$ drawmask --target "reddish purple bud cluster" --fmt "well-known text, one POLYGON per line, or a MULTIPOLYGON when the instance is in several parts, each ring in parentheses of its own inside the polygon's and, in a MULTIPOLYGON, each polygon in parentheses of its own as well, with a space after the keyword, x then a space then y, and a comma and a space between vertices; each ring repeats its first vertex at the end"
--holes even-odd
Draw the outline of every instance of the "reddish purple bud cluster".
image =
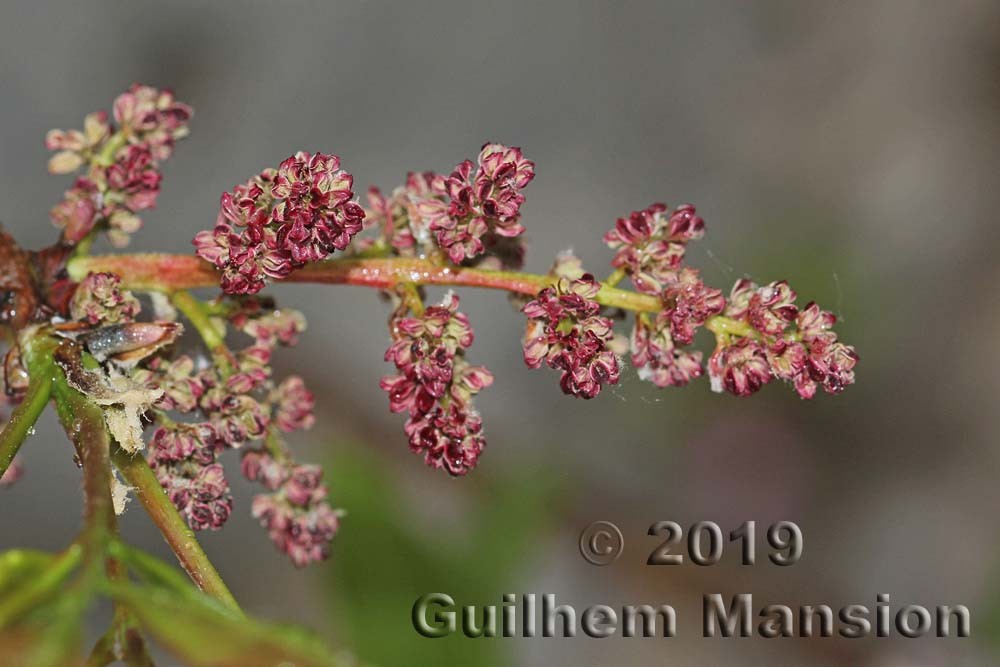
POLYGON ((380 385, 389 395, 391 411, 410 414, 405 426, 412 452, 423 455, 428 466, 445 469, 452 475, 463 475, 475 466, 485 444, 480 417, 473 407, 472 399, 482 389, 492 384, 493 376, 485 367, 471 365, 464 359, 464 352, 473 343, 473 331, 466 316, 458 311, 458 297, 450 295, 439 305, 428 307, 422 315, 409 317, 395 317, 392 323, 393 342, 385 354, 385 360, 394 362, 399 374, 382 378, 380 385))
POLYGON ((840 342, 832 329, 837 317, 812 303, 800 310, 795 304, 796 294, 784 281, 758 286, 747 279, 736 282, 723 315, 750 327, 752 334, 733 340, 724 332, 718 338, 718 345, 709 362, 709 371, 714 388, 743 396, 752 394, 773 377, 790 382, 802 398, 812 398, 821 385, 827 393, 838 393, 854 382, 854 370, 859 358, 853 347, 840 342))
POLYGON ((87 167, 86 175, 77 178, 72 188, 66 192, 63 201, 51 210, 53 224, 63 229, 64 239, 71 243, 79 242, 99 225, 107 231, 109 240, 116 246, 126 246, 131 235, 142 226, 136 213, 154 207, 159 193, 161 177, 159 163, 171 156, 176 141, 187 134, 191 108, 177 101, 169 91, 136 84, 114 101, 113 110, 116 127, 112 126, 105 112, 96 112, 86 116, 83 130, 51 130, 46 137, 46 147, 57 152, 49 162, 49 172, 63 174, 87 167))
POLYGON ((618 218, 614 228, 605 234, 604 243, 616 252, 611 265, 626 272, 639 292, 658 294, 682 263, 688 242, 702 238, 704 231, 704 223, 691 204, 682 205, 667 216, 667 206, 662 203, 655 203, 643 210, 633 212, 626 218, 618 218))
POLYGON ((262 289, 268 278, 281 278, 310 262, 324 259, 336 250, 344 250, 363 226, 365 211, 353 200, 353 177, 341 169, 338 156, 319 153, 299 152, 281 163, 278 169, 268 169, 222 196, 220 210, 214 230, 200 232, 193 241, 198 255, 222 270, 222 288, 228 294, 253 294, 262 289))
POLYGON ((459 263, 476 258, 485 253, 489 244, 498 242, 496 237, 511 238, 519 236, 524 230, 520 222, 520 207, 524 200, 521 190, 534 178, 534 163, 524 158, 520 148, 509 148, 501 144, 489 143, 484 145, 478 157, 478 164, 468 160, 459 163, 449 176, 435 176, 430 183, 431 196, 425 196, 417 200, 416 211, 420 219, 435 236, 438 244, 447 254, 452 262, 459 263))
POLYGON ((270 493, 256 495, 252 502, 252 513, 266 529, 271 539, 280 550, 288 555, 297 567, 328 558, 331 541, 339 528, 341 512, 331 508, 327 501, 328 491, 322 480, 322 471, 319 466, 298 464, 276 459, 262 448, 245 451, 242 461, 242 470, 247 479, 261 483, 270 493))
POLYGON ((614 337, 613 324, 610 318, 600 315, 601 307, 594 299, 600 289, 600 284, 588 273, 577 279, 561 278, 551 287, 544 288, 534 299, 523 307, 523 311, 529 318, 523 340, 524 360, 530 368, 538 368, 544 362, 552 368, 562 371, 560 385, 564 393, 588 399, 597 396, 604 384, 618 384, 620 373, 618 358, 610 346, 614 337))
POLYGON ((702 355, 701 351, 687 351, 679 348, 670 333, 671 319, 665 310, 651 318, 644 313, 638 316, 630 338, 631 363, 637 368, 640 379, 647 380, 659 387, 682 386, 702 375, 703 369, 701 363, 702 355))
POLYGON ((140 310, 140 303, 130 292, 121 290, 121 279, 117 274, 103 273, 91 273, 79 284, 70 301, 70 317, 76 321, 85 322, 90 325, 113 324, 132 321, 140 310))
POLYGON ((680 349, 692 343, 698 329, 720 314, 728 321, 715 324, 717 347, 708 364, 713 388, 746 397, 775 377, 791 382, 802 397, 811 398, 820 384, 829 392, 837 392, 852 382, 857 356, 852 347, 840 343, 830 329, 836 318, 812 304, 800 312, 795 303, 796 295, 785 282, 776 282, 761 288, 747 280, 737 281, 727 301, 719 290, 705 286, 696 270, 683 265, 687 242, 703 237, 705 224, 690 205, 681 206, 668 215, 666 205, 658 203, 617 220, 615 227, 604 236, 605 243, 616 251, 612 265, 630 278, 637 291, 659 297, 663 308, 658 314, 639 313, 630 339, 633 365, 638 369, 640 377, 662 387, 683 385, 703 373, 701 352, 680 349))
POLYGON ((149 461, 171 501, 194 530, 219 530, 231 514, 233 501, 222 466, 215 460, 222 446, 210 422, 198 424, 175 424, 157 427, 150 442, 149 461))
POLYGON ((379 226, 382 242, 401 256, 412 256, 418 254, 428 246, 431 240, 431 235, 417 208, 417 203, 435 197, 435 179, 441 178, 432 172, 409 172, 404 186, 397 187, 389 196, 384 195, 379 188, 372 186, 368 192, 369 211, 366 220, 373 226, 379 226))

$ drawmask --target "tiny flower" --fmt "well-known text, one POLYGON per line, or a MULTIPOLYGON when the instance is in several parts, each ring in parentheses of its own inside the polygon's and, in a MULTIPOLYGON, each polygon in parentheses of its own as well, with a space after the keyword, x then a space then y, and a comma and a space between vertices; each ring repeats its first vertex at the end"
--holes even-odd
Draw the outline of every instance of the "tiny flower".
POLYGON ((701 281, 697 270, 685 267, 670 276, 662 296, 664 303, 667 307, 665 312, 670 321, 671 335, 677 343, 686 345, 692 342, 696 330, 706 322, 708 318, 721 312, 725 305, 725 300, 720 290, 708 287, 701 281))
POLYGON ((252 504, 252 515, 260 521, 277 547, 288 555, 296 566, 300 567, 326 558, 329 554, 329 545, 339 527, 340 511, 331 509, 327 501, 328 491, 322 480, 322 471, 319 466, 296 464, 290 461, 279 462, 262 450, 252 450, 244 456, 243 465, 244 474, 249 478, 261 482, 273 493, 255 495, 252 504))
POLYGON ((161 357, 155 357, 149 363, 147 368, 138 368, 133 373, 134 380, 151 388, 157 387, 163 390, 163 394, 154 404, 158 409, 186 413, 196 410, 199 400, 207 388, 206 378, 194 372, 194 360, 183 354, 172 361, 167 361, 161 357))
POLYGON ((225 386, 227 391, 237 394, 247 394, 262 386, 269 379, 271 371, 270 367, 271 351, 268 347, 252 346, 239 351, 236 355, 236 365, 235 372, 226 379, 225 386))
POLYGON ((264 434, 270 419, 264 407, 253 397, 243 394, 232 394, 222 387, 214 387, 206 392, 201 401, 202 410, 209 415, 212 428, 222 442, 231 447, 239 447, 248 440, 259 438, 264 434))
POLYGON ((75 320, 85 322, 91 325, 131 322, 141 309, 138 301, 130 292, 121 290, 121 278, 117 275, 109 273, 91 273, 78 285, 70 303, 70 315, 75 320))
POLYGON ((412 256, 418 252, 418 247, 425 245, 430 241, 430 233, 418 209, 419 202, 435 198, 443 194, 435 189, 435 183, 442 184, 444 180, 433 172, 409 172, 404 186, 398 187, 387 197, 377 187, 371 187, 368 192, 369 210, 366 220, 373 226, 378 226, 381 230, 382 240, 395 250, 399 255, 412 256))
POLYGON ((195 451, 204 445, 203 431, 194 425, 182 424, 173 424, 169 427, 161 426, 157 427, 150 441, 150 457, 157 462, 177 462, 191 458, 195 451))
POLYGON ((815 302, 811 302, 799 312, 796 321, 797 328, 804 340, 809 341, 822 337, 829 337, 830 331, 837 319, 833 313, 822 310, 815 302))
POLYGON ((272 401, 276 406, 273 419, 276 426, 284 432, 291 432, 297 430, 306 430, 312 427, 315 421, 313 410, 315 403, 314 395, 306 388, 301 376, 289 376, 276 388, 272 401))
POLYGON ((732 319, 741 320, 745 319, 749 310, 750 301, 757 289, 757 285, 748 279, 743 278, 737 281, 734 285, 725 306, 724 315, 732 319))
POLYGON ((270 538, 279 550, 287 554, 297 567, 303 567, 311 563, 325 560, 329 555, 331 542, 339 528, 341 513, 333 509, 325 502, 318 503, 303 509, 291 504, 279 494, 259 494, 252 500, 252 515, 259 520, 268 532, 270 538))
POLYGON ((704 224, 692 205, 683 205, 668 216, 666 204, 655 203, 645 209, 633 212, 626 218, 618 218, 614 228, 605 234, 604 243, 617 252, 611 265, 623 270, 630 276, 637 291, 657 295, 663 288, 665 283, 682 262, 688 241, 700 239, 704 232, 704 224))
POLYGON ((289 502, 300 507, 306 507, 323 501, 326 496, 326 488, 321 484, 323 473, 321 468, 316 465, 294 465, 284 483, 283 488, 284 493, 289 502))
POLYGON ((709 373, 713 390, 719 392, 724 389, 738 396, 749 396, 757 391, 771 379, 771 372, 766 354, 761 344, 750 338, 743 338, 730 345, 718 347, 709 360, 709 373))
POLYGON ((96 151, 109 137, 111 132, 106 112, 96 112, 86 115, 84 122, 84 128, 82 132, 78 130, 51 130, 47 133, 45 143, 47 150, 60 151, 49 160, 49 172, 55 174, 69 173, 81 167, 93 157, 96 151))
POLYGON ((155 467, 157 478, 172 502, 193 530, 219 530, 229 518, 233 503, 229 488, 222 466, 216 463, 203 466, 188 462, 177 464, 159 465, 155 467))
POLYGON ((659 387, 686 385, 689 381, 702 375, 701 352, 690 352, 679 349, 670 334, 670 319, 662 311, 651 324, 645 317, 637 317, 630 341, 630 346, 632 363, 638 370, 640 379, 647 380, 659 387))
POLYGON ((272 309, 259 315, 250 316, 239 312, 233 319, 233 323, 244 333, 254 338, 256 346, 272 348, 279 344, 287 346, 293 346, 298 343, 299 335, 306 330, 306 320, 302 313, 293 309, 284 308, 278 310, 272 309))
POLYGON ((544 362, 552 368, 563 371, 560 383, 564 393, 586 398, 594 398, 604 384, 617 384, 620 372, 617 357, 609 347, 614 337, 611 320, 600 315, 600 305, 593 299, 601 287, 591 274, 586 274, 577 280, 560 278, 556 284, 541 290, 534 300, 525 305, 522 310, 529 317, 523 341, 524 360, 530 368, 537 368, 544 362))
POLYGON ((278 489, 290 475, 287 467, 274 459, 265 449, 249 449, 244 452, 241 461, 241 469, 244 476, 250 481, 259 482, 269 490, 273 491, 278 489))
POLYGON ((414 212, 435 236, 439 246, 445 250, 452 262, 458 263, 476 258, 486 252, 487 237, 492 234, 501 237, 517 237, 524 229, 520 222, 520 207, 524 200, 521 190, 534 178, 534 163, 524 158, 519 148, 509 148, 501 144, 491 143, 483 146, 476 163, 466 160, 458 164, 450 175, 436 177, 430 188, 432 195, 418 196, 414 212))
POLYGON ((781 334, 798 315, 798 308, 794 305, 796 294, 785 281, 779 281, 760 287, 751 295, 747 308, 747 319, 754 328, 764 334, 773 335, 781 334))
POLYGON ((151 148, 157 160, 164 160, 170 156, 176 140, 188 135, 188 123, 193 113, 189 106, 175 100, 171 90, 162 90, 135 83, 127 92, 118 96, 114 102, 113 109, 114 117, 131 142, 146 144, 151 148))
POLYGON ((50 212, 50 219, 55 226, 63 230, 63 235, 66 240, 73 243, 79 242, 91 231, 96 223, 99 211, 96 201, 97 197, 97 189, 91 180, 79 178, 72 189, 65 192, 63 201, 56 205, 50 212))
POLYGON ((424 455, 425 463, 432 468, 444 469, 453 476, 462 476, 475 467, 486 443, 482 435, 482 422, 477 412, 467 410, 457 403, 453 403, 448 407, 437 406, 428 413, 411 417, 404 426, 409 439, 411 452, 424 455))

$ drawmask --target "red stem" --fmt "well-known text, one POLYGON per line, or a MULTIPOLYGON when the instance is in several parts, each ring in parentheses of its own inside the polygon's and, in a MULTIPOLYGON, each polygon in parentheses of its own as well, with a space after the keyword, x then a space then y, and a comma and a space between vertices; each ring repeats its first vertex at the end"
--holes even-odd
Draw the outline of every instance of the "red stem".
MULTIPOLYGON (((548 275, 501 271, 494 271, 437 264, 426 259, 406 258, 348 258, 328 260, 311 264, 291 273, 281 282, 331 284, 347 284, 386 289, 405 283, 426 285, 464 286, 503 290, 532 296, 553 281, 548 275)), ((72 260, 68 268, 72 278, 79 281, 90 272, 109 272, 121 275, 124 287, 139 290, 171 291, 219 285, 219 272, 210 264, 192 255, 140 254, 85 257, 72 260)), ((656 312, 662 309, 662 303, 656 297, 604 286, 596 298, 603 305, 631 310, 656 312)))

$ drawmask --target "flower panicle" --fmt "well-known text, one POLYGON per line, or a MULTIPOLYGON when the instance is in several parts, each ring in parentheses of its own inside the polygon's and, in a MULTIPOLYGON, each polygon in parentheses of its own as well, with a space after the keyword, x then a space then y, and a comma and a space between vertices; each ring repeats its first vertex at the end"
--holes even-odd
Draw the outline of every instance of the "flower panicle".
POLYGON ((244 451, 240 468, 247 479, 261 484, 269 492, 256 495, 252 502, 251 512, 260 522, 277 548, 288 556, 298 568, 326 559, 330 552, 330 544, 339 528, 342 511, 332 508, 328 501, 328 489, 322 481, 323 473, 319 466, 297 463, 285 457, 277 458, 263 447, 244 451))
POLYGON ((553 285, 543 289, 521 309, 528 318, 522 342, 525 363, 531 368, 539 368, 543 363, 554 369, 561 371, 560 386, 564 393, 586 399, 595 398, 604 386, 617 384, 620 378, 620 365, 616 350, 612 319, 601 314, 601 306, 595 299, 601 284, 590 274, 584 274, 578 278, 559 277, 553 285))
POLYGON ((111 118, 103 110, 86 115, 83 130, 50 130, 45 139, 46 148, 56 152, 49 160, 49 171, 54 174, 66 174, 84 170, 61 200, 50 212, 51 221, 62 230, 64 242, 78 244, 96 228, 105 231, 110 242, 118 248, 128 245, 130 238, 142 225, 138 213, 155 207, 162 178, 160 164, 172 155, 177 140, 186 136, 192 111, 189 106, 176 100, 172 92, 136 83, 115 99, 111 118))
POLYGON ((791 384, 800 397, 809 399, 815 396, 819 388, 830 394, 838 394, 855 382, 855 369, 860 358, 854 347, 841 342, 833 328, 837 317, 812 302, 801 308, 795 304, 797 295, 784 280, 760 286, 744 278, 735 283, 723 315, 749 329, 749 335, 734 338, 723 332, 717 336, 717 347, 709 361, 709 371, 713 388, 718 391, 725 390, 741 396, 752 394, 772 379, 780 379, 791 384))
POLYGON ((462 476, 475 467, 486 443, 482 431, 482 421, 473 404, 473 398, 484 388, 492 384, 494 375, 484 367, 472 365, 465 358, 465 352, 473 343, 474 333, 467 317, 458 310, 459 298, 451 293, 439 304, 428 307, 422 314, 407 316, 399 313, 391 320, 392 342, 385 354, 385 360, 393 363, 398 373, 382 378, 380 385, 388 394, 391 411, 408 413, 405 429, 412 452, 423 455, 426 464, 432 468, 443 469, 453 476, 462 476))

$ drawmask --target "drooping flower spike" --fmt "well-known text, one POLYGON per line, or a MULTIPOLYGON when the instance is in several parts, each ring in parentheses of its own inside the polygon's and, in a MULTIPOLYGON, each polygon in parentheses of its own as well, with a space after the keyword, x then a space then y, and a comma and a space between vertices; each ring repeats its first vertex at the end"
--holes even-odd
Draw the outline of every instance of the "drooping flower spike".
POLYGON ((404 427, 412 452, 423 455, 427 466, 444 469, 454 476, 464 475, 475 466, 485 445, 481 420, 472 403, 473 397, 493 382, 493 374, 484 367, 471 365, 464 358, 465 351, 472 345, 474 334, 467 317, 458 310, 459 298, 451 293, 440 304, 428 307, 422 314, 413 316, 395 316, 390 323, 393 341, 385 355, 385 360, 393 363, 399 373, 382 378, 381 386, 389 395, 392 412, 407 412, 409 417, 404 427))

